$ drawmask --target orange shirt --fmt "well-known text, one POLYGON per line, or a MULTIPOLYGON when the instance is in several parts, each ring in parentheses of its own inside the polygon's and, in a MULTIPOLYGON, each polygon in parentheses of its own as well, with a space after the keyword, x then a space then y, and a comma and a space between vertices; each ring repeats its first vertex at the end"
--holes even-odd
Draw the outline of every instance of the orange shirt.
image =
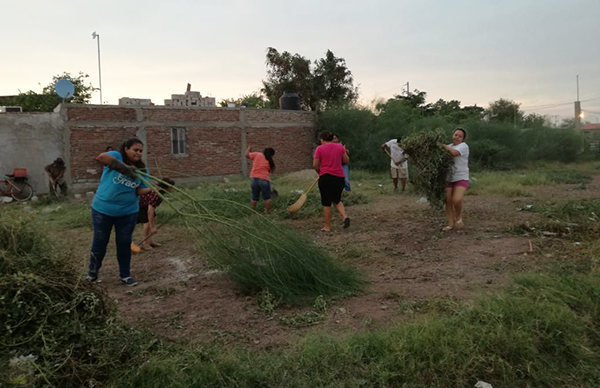
POLYGON ((270 166, 268 161, 263 153, 257 152, 250 152, 249 157, 253 162, 252 169, 250 175, 251 178, 257 178, 269 181, 270 166))

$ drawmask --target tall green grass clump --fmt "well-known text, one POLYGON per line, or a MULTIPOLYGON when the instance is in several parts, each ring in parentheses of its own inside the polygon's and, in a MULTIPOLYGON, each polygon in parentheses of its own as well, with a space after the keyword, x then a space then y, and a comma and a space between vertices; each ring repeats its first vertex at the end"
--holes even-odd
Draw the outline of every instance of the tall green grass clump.
POLYGON ((142 341, 142 335, 123 326, 114 319, 111 307, 97 290, 89 284, 80 282, 80 278, 68 262, 69 252, 62 249, 43 232, 43 227, 30 218, 13 218, 0 215, 0 323, 0 342, 2 349, 0 353, 0 386, 50 386, 71 387, 94 386, 111 372, 122 368, 124 364, 139 357, 152 342, 142 341))
POLYGON ((327 296, 357 293, 361 288, 362 282, 355 271, 335 260, 327 253, 296 231, 276 225, 259 214, 239 220, 235 225, 221 222, 215 225, 204 227, 201 247, 209 256, 217 267, 225 269, 229 275, 243 292, 252 294, 265 290, 284 301, 293 303, 313 300, 317 296, 322 295, 327 296))
MULTIPOLYGON (((301 303, 314 300, 319 295, 340 295, 356 293, 361 289, 362 282, 355 270, 341 264, 307 238, 293 230, 280 226, 246 206, 234 201, 225 199, 198 199, 179 188, 173 186, 174 191, 166 201, 181 217, 184 224, 190 231, 197 245, 208 257, 216 267, 225 270, 241 291, 251 294, 266 291, 285 302, 294 303, 301 303)), ((143 179, 150 178, 161 181, 155 177, 140 172, 143 179)))
POLYGON ((452 158, 448 151, 440 145, 445 137, 445 133, 440 129, 432 131, 426 131, 420 132, 403 139, 400 146, 410 158, 410 162, 418 173, 410 177, 415 186, 417 191, 427 197, 433 207, 439 209, 443 208, 445 200, 445 189, 447 177, 451 173, 453 166, 452 158))

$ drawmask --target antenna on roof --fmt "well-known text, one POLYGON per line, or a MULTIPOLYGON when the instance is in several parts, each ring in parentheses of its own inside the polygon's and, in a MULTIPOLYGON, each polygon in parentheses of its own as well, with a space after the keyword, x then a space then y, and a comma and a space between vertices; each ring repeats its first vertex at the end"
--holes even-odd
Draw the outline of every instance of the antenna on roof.
POLYGON ((74 86, 72 82, 70 80, 66 79, 61 79, 56 82, 55 87, 55 91, 59 97, 61 97, 63 100, 73 97, 74 93, 74 86))

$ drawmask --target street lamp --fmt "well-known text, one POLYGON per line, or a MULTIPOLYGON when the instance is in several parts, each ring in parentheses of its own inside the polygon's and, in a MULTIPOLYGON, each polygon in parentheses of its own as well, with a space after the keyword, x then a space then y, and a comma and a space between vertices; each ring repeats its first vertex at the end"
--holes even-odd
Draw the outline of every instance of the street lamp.
POLYGON ((100 35, 98 34, 94 31, 92 34, 92 39, 96 39, 97 37, 98 57, 99 77, 99 87, 100 97, 100 101, 101 105, 103 103, 102 96, 101 76, 100 54, 100 35))

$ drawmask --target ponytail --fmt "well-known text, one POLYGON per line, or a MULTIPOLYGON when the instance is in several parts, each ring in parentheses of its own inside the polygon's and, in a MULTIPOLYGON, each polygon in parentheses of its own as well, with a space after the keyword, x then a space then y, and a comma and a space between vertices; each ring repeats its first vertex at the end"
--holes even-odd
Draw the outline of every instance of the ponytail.
POLYGON ((267 148, 262 152, 269 163, 269 165, 272 173, 275 169, 275 163, 273 159, 274 153, 275 155, 275 150, 272 148, 267 148))

